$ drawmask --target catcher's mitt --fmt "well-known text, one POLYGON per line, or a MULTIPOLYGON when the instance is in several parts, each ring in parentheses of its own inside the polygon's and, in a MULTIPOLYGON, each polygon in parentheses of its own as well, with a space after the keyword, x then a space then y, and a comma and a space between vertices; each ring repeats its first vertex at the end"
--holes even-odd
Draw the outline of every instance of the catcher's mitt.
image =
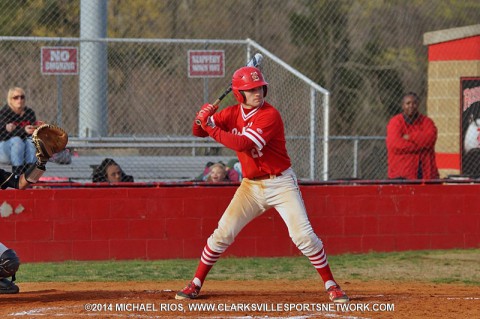
POLYGON ((64 150, 68 142, 68 134, 61 128, 57 126, 49 124, 43 124, 36 129, 32 135, 32 139, 36 148, 36 156, 38 160, 42 163, 46 163, 50 157, 54 154, 64 150))

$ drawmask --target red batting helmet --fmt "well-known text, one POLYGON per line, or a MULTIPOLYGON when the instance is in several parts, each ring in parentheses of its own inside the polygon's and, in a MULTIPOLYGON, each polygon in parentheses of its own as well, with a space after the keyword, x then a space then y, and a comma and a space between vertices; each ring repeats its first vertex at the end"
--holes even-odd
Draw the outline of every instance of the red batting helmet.
POLYGON ((261 72, 258 68, 252 67, 242 67, 236 71, 233 75, 232 80, 232 90, 234 95, 237 100, 241 103, 245 102, 245 97, 242 91, 249 90, 263 85, 264 97, 267 93, 267 87, 268 83, 265 81, 261 72))

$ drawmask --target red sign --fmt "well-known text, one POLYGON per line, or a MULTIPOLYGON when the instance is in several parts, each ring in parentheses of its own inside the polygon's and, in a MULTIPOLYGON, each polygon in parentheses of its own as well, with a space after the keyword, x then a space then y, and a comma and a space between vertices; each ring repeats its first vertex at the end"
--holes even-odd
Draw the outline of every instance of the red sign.
POLYGON ((225 65, 224 50, 188 50, 188 59, 189 69, 188 76, 193 78, 194 77, 225 77, 225 65))
POLYGON ((42 74, 78 74, 78 52, 77 47, 41 47, 41 70, 42 74))

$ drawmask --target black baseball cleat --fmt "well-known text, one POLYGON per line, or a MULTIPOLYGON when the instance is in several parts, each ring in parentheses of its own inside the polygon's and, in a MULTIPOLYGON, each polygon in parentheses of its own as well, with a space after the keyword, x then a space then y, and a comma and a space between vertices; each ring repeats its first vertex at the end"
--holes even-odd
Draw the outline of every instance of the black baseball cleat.
POLYGON ((19 287, 16 285, 11 281, 6 278, 2 278, 1 280, 0 278, 0 294, 14 294, 19 293, 19 287))

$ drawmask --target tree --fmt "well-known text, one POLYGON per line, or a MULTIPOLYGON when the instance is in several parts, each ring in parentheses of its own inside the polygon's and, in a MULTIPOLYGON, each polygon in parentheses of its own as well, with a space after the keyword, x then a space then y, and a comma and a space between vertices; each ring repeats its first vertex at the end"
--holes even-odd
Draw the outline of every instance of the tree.
POLYGON ((348 1, 307 1, 305 8, 301 13, 293 12, 290 17, 290 29, 292 42, 299 48, 302 53, 295 62, 299 64, 306 59, 314 64, 304 71, 308 77, 325 87, 331 92, 332 134, 338 134, 347 133, 351 123, 356 117, 359 86, 359 81, 351 81, 359 78, 347 67, 351 54, 347 26, 348 1), (327 20, 318 17, 329 17, 327 20))

